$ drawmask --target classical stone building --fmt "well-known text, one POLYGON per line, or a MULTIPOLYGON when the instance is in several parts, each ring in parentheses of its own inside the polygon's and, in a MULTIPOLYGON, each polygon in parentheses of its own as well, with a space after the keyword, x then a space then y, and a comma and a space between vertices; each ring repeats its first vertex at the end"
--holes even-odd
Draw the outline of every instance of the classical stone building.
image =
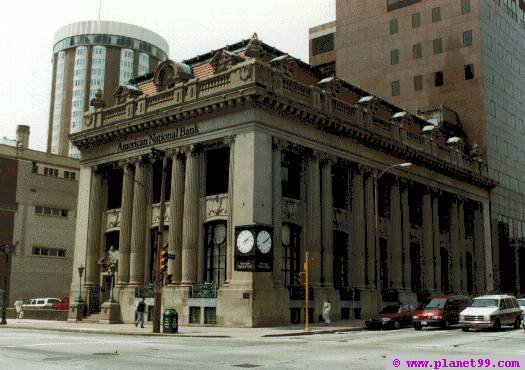
POLYGON ((101 89, 108 99, 106 104, 113 104, 113 93, 119 85, 124 84, 129 80, 155 70, 156 66, 168 57, 168 43, 159 35, 147 29, 126 23, 99 20, 77 22, 63 26, 55 33, 53 44, 53 66, 47 151, 51 153, 79 158, 80 152, 69 143, 68 134, 77 132, 81 129, 83 112, 88 109, 90 100, 94 97, 97 90, 101 89))
POLYGON ((489 175, 498 185, 491 194, 491 221, 493 228, 494 277, 496 290, 525 296, 525 284, 519 283, 525 271, 525 0, 372 0, 364 2, 357 0, 337 0, 336 5, 336 21, 310 29, 310 63, 334 72, 337 77, 349 81, 410 112, 419 114, 444 106, 458 113, 453 123, 463 127, 471 144, 477 144, 482 156, 488 163, 489 175))
MULTIPOLYGON (((256 36, 180 63, 168 60, 160 64, 152 78, 136 80, 140 96, 128 89, 119 89, 119 104, 85 113, 82 130, 70 138, 82 153, 74 268, 84 264, 87 270, 81 282, 90 313, 99 311, 100 304, 109 298, 110 280, 107 270, 110 247, 117 263, 115 297, 120 306, 120 319, 129 323, 134 317, 134 303, 153 280, 155 233, 160 221, 162 162, 151 155, 153 147, 166 153, 166 213, 164 238, 173 257, 168 264, 169 280, 162 290, 162 308, 176 308, 181 324, 200 323, 245 327, 289 324, 304 319, 304 290, 298 280, 307 250, 312 257, 310 314, 316 322, 324 300, 331 300, 335 319, 364 316, 391 302, 415 303, 421 291, 485 292, 493 287, 488 191, 495 185, 487 176, 486 164, 478 157, 465 154, 461 145, 444 145, 447 139, 428 122, 368 93, 346 82, 335 78, 321 79, 321 71, 259 41, 256 36)), ((70 293, 73 300, 78 295, 79 279, 74 273, 70 293)), ((96 107, 103 106, 100 97, 93 102, 96 107)))
POLYGON ((14 254, 10 254, 7 267, 3 256, 0 252, 0 289, 4 289, 4 280, 8 286, 8 304, 12 304, 17 298, 27 299, 41 297, 52 297, 63 298, 69 294, 73 259, 79 167, 79 160, 29 149, 29 126, 19 125, 17 129, 17 137, 13 146, 0 144, 0 245, 15 245, 14 254))

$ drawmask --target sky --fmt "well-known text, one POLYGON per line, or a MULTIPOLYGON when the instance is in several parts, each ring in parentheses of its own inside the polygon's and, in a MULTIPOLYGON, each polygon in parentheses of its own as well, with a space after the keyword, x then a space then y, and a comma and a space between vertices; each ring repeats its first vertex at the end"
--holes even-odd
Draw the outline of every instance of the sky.
MULTIPOLYGON (((307 62, 308 58, 308 28, 335 20, 335 0, 193 0, 189 1, 175 0, 101 0, 100 19, 134 24, 152 30, 168 40, 171 59, 178 61, 192 57, 250 37, 255 31, 262 41, 307 62)), ((31 128, 29 148, 46 151, 52 71, 52 44, 55 31, 66 24, 88 20, 97 20, 99 15, 99 0, 17 0, 3 1, 0 15, 0 49, 2 53, 0 60, 0 137, 15 138, 17 124, 28 124, 31 128)))

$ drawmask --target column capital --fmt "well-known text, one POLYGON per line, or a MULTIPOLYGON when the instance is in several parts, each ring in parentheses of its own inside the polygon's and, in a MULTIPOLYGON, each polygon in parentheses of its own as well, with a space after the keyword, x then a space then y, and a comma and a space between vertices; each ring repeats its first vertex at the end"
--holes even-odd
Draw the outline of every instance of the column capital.
POLYGON ((359 173, 363 175, 364 175, 365 172, 371 172, 372 170, 373 169, 369 166, 361 163, 353 163, 351 167, 352 167, 352 171, 355 173, 359 173))
POLYGON ((274 150, 284 150, 289 144, 290 143, 286 140, 281 138, 276 137, 272 137, 272 145, 274 150))
POLYGON ((337 156, 334 155, 330 153, 324 152, 325 153, 320 153, 322 163, 328 165, 328 164, 331 165, 331 166, 335 164, 338 160, 337 156))
POLYGON ((135 158, 126 158, 128 159, 124 159, 117 161, 117 166, 120 168, 125 169, 128 167, 134 166, 136 162, 135 163, 135 158))
POLYGON ((193 155, 199 154, 202 150, 202 146, 198 144, 188 144, 190 145, 185 145, 178 148, 179 149, 179 153, 186 155, 186 156, 194 154, 193 155))
POLYGON ((319 163, 322 159, 323 161, 324 153, 318 151, 313 149, 306 149, 306 156, 309 160, 310 161, 319 161, 319 163))
POLYGON ((236 136, 237 135, 228 135, 230 136, 225 136, 223 139, 223 143, 228 146, 232 146, 232 144, 234 144, 236 136))

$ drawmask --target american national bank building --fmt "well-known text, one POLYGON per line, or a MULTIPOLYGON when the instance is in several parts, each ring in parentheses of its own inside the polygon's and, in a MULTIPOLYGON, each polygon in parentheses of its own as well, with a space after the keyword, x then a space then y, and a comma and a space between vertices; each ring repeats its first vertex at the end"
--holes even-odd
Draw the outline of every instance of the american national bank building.
POLYGON ((162 161, 152 155, 152 148, 163 151, 168 162, 165 171, 165 213, 163 239, 170 257, 162 291, 162 309, 175 308, 181 325, 196 323, 238 327, 268 326, 302 322, 305 315, 304 290, 299 279, 307 250, 312 258, 309 313, 316 322, 325 300, 330 299, 332 319, 360 318, 392 302, 415 303, 423 292, 483 293, 493 288, 489 208, 489 191, 493 187, 479 149, 463 133, 458 122, 454 128, 413 115, 342 80, 323 77, 317 69, 261 42, 255 34, 252 38, 179 63, 168 60, 160 64, 155 72, 117 88, 114 106, 106 107, 100 94, 92 102, 94 109, 84 114, 83 129, 69 138, 81 152, 79 198, 71 300, 77 299, 81 282, 82 297, 88 304, 88 314, 108 320, 105 304, 110 298, 111 264, 116 265, 113 311, 108 321, 133 322, 137 298, 145 295, 147 305, 152 305, 156 244, 160 221, 162 161), (77 270, 81 264, 86 267, 80 283, 77 270))

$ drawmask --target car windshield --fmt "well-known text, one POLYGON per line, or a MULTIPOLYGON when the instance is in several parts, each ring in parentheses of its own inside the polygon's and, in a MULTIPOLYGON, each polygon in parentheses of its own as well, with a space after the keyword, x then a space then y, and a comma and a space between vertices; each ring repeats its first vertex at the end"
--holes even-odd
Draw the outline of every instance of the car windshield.
POLYGON ((446 299, 444 298, 433 298, 426 306, 425 308, 443 308, 445 307, 446 299))
POLYGON ((398 313, 400 308, 399 306, 386 306, 381 312, 380 310, 380 314, 389 314, 398 313))
POLYGON ((521 306, 525 306, 525 299, 518 299, 518 304, 521 306))
POLYGON ((498 299, 474 299, 472 303, 471 307, 498 307, 498 299))

